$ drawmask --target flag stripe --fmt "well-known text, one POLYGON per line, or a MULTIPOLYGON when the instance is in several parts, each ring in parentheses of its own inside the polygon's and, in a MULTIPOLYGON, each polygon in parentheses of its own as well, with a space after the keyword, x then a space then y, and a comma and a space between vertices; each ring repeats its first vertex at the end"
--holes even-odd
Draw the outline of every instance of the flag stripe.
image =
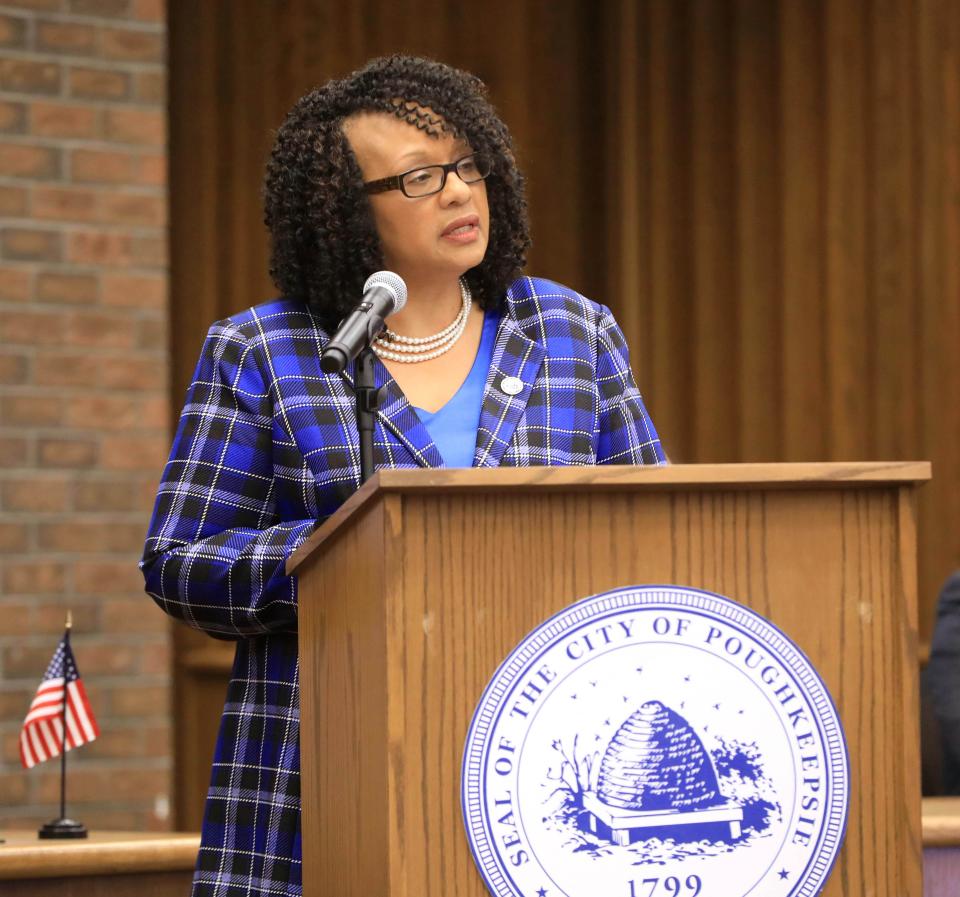
POLYGON ((73 747, 83 743, 84 739, 77 723, 76 716, 71 706, 72 702, 68 702, 68 710, 66 716, 67 729, 68 737, 67 741, 69 746, 73 747))
POLYGON ((48 720, 44 719, 39 722, 37 727, 43 744, 45 753, 49 756, 53 756, 57 753, 59 744, 50 728, 48 720))
POLYGON ((82 732, 82 736, 78 731, 78 744, 96 739, 98 733, 91 724, 88 699, 81 682, 73 682, 68 687, 68 693, 69 697, 68 708, 70 719, 75 719, 82 732))
POLYGON ((27 730, 31 743, 33 756, 37 759, 33 762, 37 763, 45 761, 48 757, 36 727, 34 726, 27 730))
POLYGON ((29 768, 54 756, 95 739, 100 733, 69 645, 68 635, 59 645, 38 688, 24 721, 20 737, 20 752, 22 766, 29 768))
POLYGON ((28 768, 32 767, 35 763, 34 755, 30 745, 29 738, 27 731, 23 729, 20 735, 20 752, 22 765, 28 768))

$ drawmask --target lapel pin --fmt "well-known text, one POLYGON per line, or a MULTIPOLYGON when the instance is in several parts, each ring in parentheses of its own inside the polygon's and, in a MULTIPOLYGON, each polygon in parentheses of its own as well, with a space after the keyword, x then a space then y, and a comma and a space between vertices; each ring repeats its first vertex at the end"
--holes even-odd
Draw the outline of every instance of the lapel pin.
POLYGON ((503 378, 500 384, 500 388, 502 392, 509 396, 514 396, 519 394, 523 390, 524 386, 523 381, 517 377, 509 376, 503 378))

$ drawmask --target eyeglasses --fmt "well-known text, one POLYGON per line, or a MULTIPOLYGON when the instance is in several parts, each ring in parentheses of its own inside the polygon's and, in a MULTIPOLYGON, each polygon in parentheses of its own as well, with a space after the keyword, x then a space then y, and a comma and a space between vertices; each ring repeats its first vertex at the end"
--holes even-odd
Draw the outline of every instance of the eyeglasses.
POLYGON ((420 167, 397 175, 364 183, 365 192, 373 194, 398 189, 408 198, 417 198, 437 193, 444 189, 448 173, 455 172, 464 183, 471 184, 485 179, 490 173, 492 167, 490 157, 483 152, 475 152, 450 163, 420 167))

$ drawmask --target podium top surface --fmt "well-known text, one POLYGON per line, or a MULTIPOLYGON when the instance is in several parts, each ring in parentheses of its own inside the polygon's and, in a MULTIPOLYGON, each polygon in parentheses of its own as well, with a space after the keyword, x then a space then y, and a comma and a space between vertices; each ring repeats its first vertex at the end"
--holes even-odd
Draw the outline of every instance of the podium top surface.
POLYGON ((467 468, 458 469, 434 468, 381 469, 360 488, 291 555, 286 564, 286 572, 290 574, 322 544, 332 537, 347 521, 383 493, 472 493, 505 491, 556 492, 631 492, 697 489, 798 489, 911 485, 925 482, 931 478, 931 464, 925 461, 901 462, 847 462, 667 465, 662 467, 618 465, 587 467, 467 468))

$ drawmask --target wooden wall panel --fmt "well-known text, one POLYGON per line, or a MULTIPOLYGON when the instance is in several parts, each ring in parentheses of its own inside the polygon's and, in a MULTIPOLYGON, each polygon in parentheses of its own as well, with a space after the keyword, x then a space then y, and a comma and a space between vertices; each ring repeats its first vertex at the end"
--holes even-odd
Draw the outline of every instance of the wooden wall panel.
MULTIPOLYGON (((929 458, 936 478, 920 497, 920 603, 922 632, 929 637, 938 585, 960 559, 960 71, 960 5, 953 0, 638 0, 488 0, 480 18, 445 0, 283 0, 170 0, 173 405, 179 407, 208 323, 271 296, 260 195, 263 168, 275 131, 296 96, 378 54, 401 51, 435 56, 480 74, 514 135, 528 180, 535 242, 529 271, 565 282, 614 308, 630 342, 635 371, 670 456, 679 461, 785 461, 929 458)), ((176 653, 185 671, 197 651, 209 671, 208 639, 183 630, 176 653)))
POLYGON ((960 5, 939 0, 701 0, 619 0, 604 7, 606 42, 610 53, 607 102, 623 112, 607 127, 608 160, 639 168, 610 193, 608 294, 624 325, 650 409, 673 459, 688 461, 778 461, 930 458, 934 463, 935 484, 920 494, 921 615, 923 632, 928 638, 939 584, 960 561, 960 468, 956 447, 960 433, 960 362, 956 351, 960 305, 960 152, 960 5), (624 300, 649 307, 622 311, 624 300))

